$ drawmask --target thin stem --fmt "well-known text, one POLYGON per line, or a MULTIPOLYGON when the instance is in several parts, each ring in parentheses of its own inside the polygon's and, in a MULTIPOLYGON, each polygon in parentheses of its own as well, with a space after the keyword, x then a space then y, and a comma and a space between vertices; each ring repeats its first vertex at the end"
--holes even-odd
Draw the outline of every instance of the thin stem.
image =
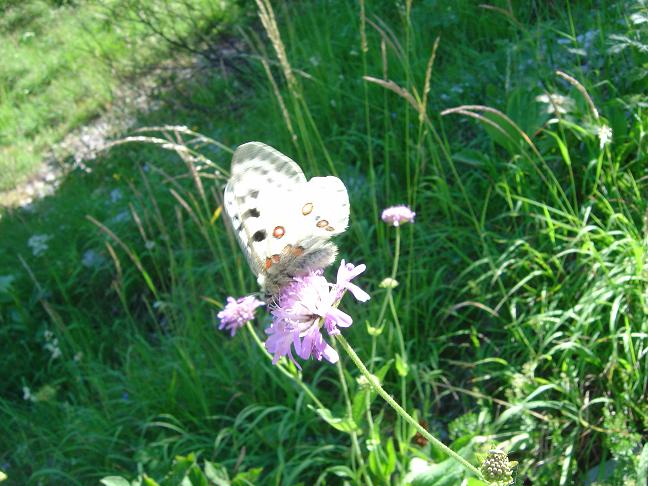
POLYGON ((434 437, 411 416, 384 390, 376 377, 370 373, 355 352, 348 343, 344 337, 340 334, 335 337, 347 353, 351 359, 368 381, 377 393, 404 419, 408 422, 422 435, 429 441, 448 455, 462 464, 467 469, 476 475, 478 478, 483 479, 482 475, 479 470, 465 459, 434 437))
MULTIPOLYGON (((398 270, 400 250, 400 227, 396 227, 395 253, 392 267, 392 271, 390 277, 394 281, 398 270)), ((381 308, 377 322, 380 327, 384 318, 384 315, 387 308, 388 302, 393 290, 391 286, 388 286, 381 308)))
MULTIPOLYGON (((356 431, 351 431, 350 433, 352 441, 352 447, 355 456, 360 466, 361 472, 365 478, 365 483, 371 485, 373 484, 370 478, 367 474, 365 465, 360 448, 356 431)), ((352 417, 352 408, 349 394, 348 387, 340 359, 339 358, 336 364, 345 402, 348 417, 352 417)), ((333 342, 334 346, 335 348, 335 342, 333 342)))
MULTIPOLYGON (((304 392, 316 405, 319 409, 327 409, 317 398, 303 381, 288 370, 285 367, 282 363, 277 363, 276 366, 279 371, 301 387, 304 392)), ((252 336, 255 342, 259 348, 268 359, 272 361, 273 357, 266 349, 254 330, 250 321, 247 321, 246 327, 252 336)))

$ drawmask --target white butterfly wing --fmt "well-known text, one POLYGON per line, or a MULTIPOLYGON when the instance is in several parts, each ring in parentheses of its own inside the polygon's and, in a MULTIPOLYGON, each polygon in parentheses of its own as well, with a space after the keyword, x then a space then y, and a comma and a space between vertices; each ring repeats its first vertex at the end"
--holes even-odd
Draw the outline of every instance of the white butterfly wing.
POLYGON ((225 209, 235 231, 240 244, 262 287, 271 294, 275 294, 293 276, 330 265, 335 259, 338 248, 328 239, 345 231, 348 225, 349 205, 347 190, 341 180, 335 177, 316 177, 306 181, 302 171, 296 163, 276 150, 258 142, 252 142, 237 148, 232 163, 232 176, 225 190, 225 209))
POLYGON ((247 259, 250 266, 257 276, 262 271, 265 257, 261 258, 263 245, 258 245, 261 232, 266 229, 260 209, 259 199, 263 191, 286 190, 292 187, 296 184, 305 183, 306 179, 300 167, 292 160, 278 151, 260 142, 249 142, 238 147, 233 156, 231 167, 231 175, 224 192, 224 205, 225 213, 231 224, 241 248, 247 259))

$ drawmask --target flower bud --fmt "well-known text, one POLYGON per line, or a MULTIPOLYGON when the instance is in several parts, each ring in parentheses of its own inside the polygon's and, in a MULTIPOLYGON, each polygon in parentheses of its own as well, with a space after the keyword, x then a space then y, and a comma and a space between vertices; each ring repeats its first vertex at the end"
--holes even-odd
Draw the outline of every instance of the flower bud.
POLYGON ((379 287, 384 288, 389 288, 393 289, 399 285, 399 282, 392 278, 388 277, 384 279, 383 279, 379 285, 379 287))

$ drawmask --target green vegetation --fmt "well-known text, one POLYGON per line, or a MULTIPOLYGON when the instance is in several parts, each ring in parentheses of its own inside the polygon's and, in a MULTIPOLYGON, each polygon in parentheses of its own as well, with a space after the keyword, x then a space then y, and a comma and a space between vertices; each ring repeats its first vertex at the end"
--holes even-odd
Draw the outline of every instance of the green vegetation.
POLYGON ((77 1, 30 0, 0 4, 0 56, 2 63, 0 74, 0 190, 10 189, 33 173, 44 158, 67 133, 97 116, 115 100, 123 98, 135 74, 141 75, 160 61, 168 59, 175 47, 160 40, 144 23, 136 21, 139 15, 152 23, 156 30, 175 39, 183 40, 203 33, 199 29, 217 32, 218 26, 229 21, 233 11, 231 2, 215 2, 196 0, 186 4, 180 0, 135 2, 125 0, 77 1), (186 19, 187 5, 191 5, 193 17, 186 19))
MULTIPOLYGON (((338 239, 342 258, 368 267, 356 282, 373 296, 366 305, 345 297, 342 306, 355 322, 343 335, 391 395, 442 441, 494 479, 500 464, 517 484, 644 485, 648 474, 648 289, 647 285, 645 68, 648 63, 648 10, 642 2, 521 2, 512 11, 504 0, 482 8, 470 0, 360 3, 331 1, 275 3, 280 39, 243 30, 250 54, 240 69, 189 80, 164 96, 164 105, 139 119, 151 140, 120 144, 92 165, 93 172, 72 171, 56 193, 28 210, 5 211, 0 220, 0 338, 5 345, 0 403, 0 467, 14 484, 97 484, 126 484, 119 476, 145 484, 176 484, 184 476, 196 485, 226 477, 233 484, 391 484, 456 485, 467 472, 427 442, 361 385, 360 375, 340 347, 342 367, 315 361, 302 362, 303 372, 273 366, 244 328, 234 338, 215 329, 217 312, 227 297, 248 295, 257 288, 237 245, 218 216, 232 149, 249 139, 266 142, 299 161, 308 176, 336 173, 348 186, 352 210, 350 229, 338 239), (396 231, 379 220, 382 207, 405 203, 416 211, 416 222, 401 227, 397 287, 390 291, 378 285, 393 271, 396 231)), ((259 310, 254 327, 262 340, 269 317, 259 310)))

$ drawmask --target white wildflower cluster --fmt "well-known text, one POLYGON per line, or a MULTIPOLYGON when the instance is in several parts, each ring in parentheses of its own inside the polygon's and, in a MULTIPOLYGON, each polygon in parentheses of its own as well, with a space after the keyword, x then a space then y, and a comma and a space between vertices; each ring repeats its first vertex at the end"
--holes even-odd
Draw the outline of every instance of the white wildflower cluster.
POLYGON ((612 130, 608 125, 603 125, 598 128, 597 133, 599 140, 601 150, 608 144, 612 141, 612 130))
POLYGON ((45 343, 44 348, 51 353, 51 358, 55 359, 59 358, 62 354, 59 344, 58 340, 50 330, 45 330, 44 335, 45 343))
POLYGON ((48 249, 48 242, 51 238, 51 236, 46 234, 38 234, 30 237, 27 243, 31 249, 34 256, 40 256, 45 253, 48 249))

